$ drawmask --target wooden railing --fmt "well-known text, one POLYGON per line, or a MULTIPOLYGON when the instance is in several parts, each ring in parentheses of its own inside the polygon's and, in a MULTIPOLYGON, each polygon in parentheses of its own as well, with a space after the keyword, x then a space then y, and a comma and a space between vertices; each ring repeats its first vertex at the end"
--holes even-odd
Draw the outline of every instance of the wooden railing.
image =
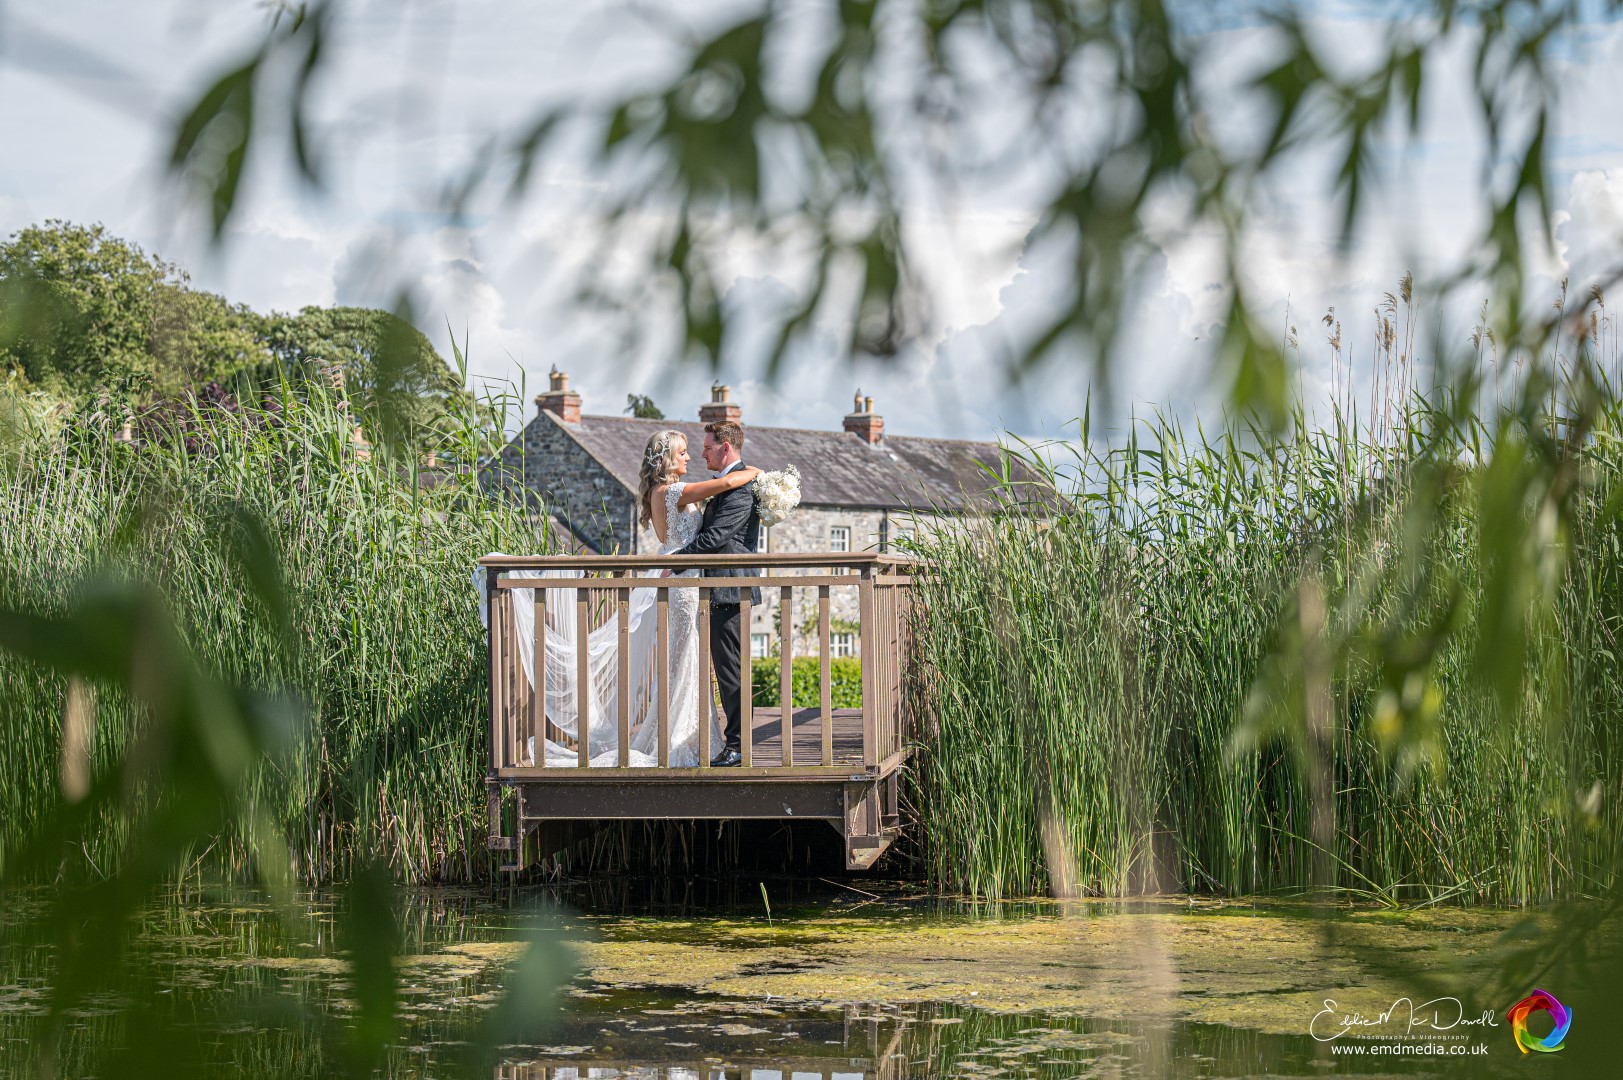
POLYGON ((486 574, 492 773, 498 777, 600 778, 607 774, 647 778, 663 774, 761 777, 888 773, 903 754, 903 675, 908 647, 909 563, 876 553, 759 553, 734 556, 490 556, 479 561, 486 574), (713 769, 708 765, 715 751, 708 709, 701 706, 696 767, 672 768, 669 656, 672 589, 698 589, 697 655, 702 701, 714 696, 710 642, 710 594, 720 587, 739 587, 740 692, 743 697, 739 768, 713 769), (615 690, 617 760, 608 765, 592 763, 590 695, 580 695, 576 717, 547 715, 547 610, 560 590, 574 590, 575 685, 589 685, 588 634, 612 622, 618 626, 615 690), (751 587, 779 591, 779 704, 756 709, 752 700, 751 587), (839 590, 855 590, 861 662, 861 709, 835 709, 832 699, 833 600, 839 590), (797 591, 815 591, 820 703, 797 711, 792 702, 792 665, 797 591), (655 592, 653 685, 633 684, 629 638, 631 600, 636 589, 655 592), (658 729, 656 766, 631 768, 632 706, 647 710, 658 729), (525 674, 516 634, 514 607, 518 590, 534 590, 533 679, 525 674), (678 571, 716 567, 749 568, 751 577, 651 576, 664 569, 678 571), (547 766, 542 748, 548 739, 574 750, 572 764, 547 766), (563 571, 563 576, 513 577, 514 571, 563 571), (587 738, 572 738, 557 721, 571 721, 587 738))

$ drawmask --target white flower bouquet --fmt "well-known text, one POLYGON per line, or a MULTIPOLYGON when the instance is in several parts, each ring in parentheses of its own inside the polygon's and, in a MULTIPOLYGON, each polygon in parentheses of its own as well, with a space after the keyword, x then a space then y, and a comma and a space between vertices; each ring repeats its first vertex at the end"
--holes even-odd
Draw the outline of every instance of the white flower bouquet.
POLYGON ((771 527, 785 521, 799 504, 801 499, 800 476, 796 467, 791 464, 782 470, 762 473, 754 482, 754 491, 760 520, 764 526, 771 527))

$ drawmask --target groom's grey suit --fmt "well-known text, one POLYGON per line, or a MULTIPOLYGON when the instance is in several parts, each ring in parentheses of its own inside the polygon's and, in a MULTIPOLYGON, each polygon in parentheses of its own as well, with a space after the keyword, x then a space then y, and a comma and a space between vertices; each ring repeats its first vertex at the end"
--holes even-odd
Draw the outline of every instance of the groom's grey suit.
MULTIPOLYGON (((711 593, 710 645, 726 718, 725 747, 735 751, 740 749, 743 709, 740 669, 741 650, 740 593, 738 587, 715 587, 711 593)), ((761 525, 752 483, 712 497, 706 505, 697 534, 688 545, 672 553, 678 555, 723 554, 747 554, 756 552, 761 525)), ((755 568, 715 568, 702 571, 705 577, 755 576, 755 568)), ((760 589, 752 586, 752 605, 761 603, 760 589)), ((722 471, 721 476, 743 466, 741 460, 722 471)))

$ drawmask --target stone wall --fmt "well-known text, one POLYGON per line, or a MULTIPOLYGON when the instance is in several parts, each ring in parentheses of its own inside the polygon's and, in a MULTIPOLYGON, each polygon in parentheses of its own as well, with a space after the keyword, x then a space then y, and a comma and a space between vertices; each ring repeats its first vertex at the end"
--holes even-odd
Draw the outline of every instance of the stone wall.
POLYGON ((541 412, 502 451, 499 464, 486 468, 488 482, 498 484, 522 500, 536 513, 544 512, 568 521, 580 538, 598 552, 628 554, 656 550, 652 547, 638 547, 635 498, 600 464, 560 427, 560 422, 549 413, 541 412))

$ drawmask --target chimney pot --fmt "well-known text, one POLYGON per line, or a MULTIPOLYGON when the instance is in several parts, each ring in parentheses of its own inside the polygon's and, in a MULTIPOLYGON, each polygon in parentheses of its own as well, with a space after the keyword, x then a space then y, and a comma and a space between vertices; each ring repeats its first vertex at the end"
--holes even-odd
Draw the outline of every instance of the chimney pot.
POLYGON ((563 423, 576 424, 580 423, 582 399, 580 394, 569 389, 569 373, 559 371, 554 364, 549 374, 549 390, 534 398, 539 412, 550 412, 559 418, 563 423))
POLYGON ((700 422, 704 424, 727 421, 741 423, 742 412, 741 406, 731 400, 729 386, 716 382, 711 387, 711 401, 700 406, 699 413, 700 422))
POLYGON ((844 418, 843 426, 844 430, 855 435, 870 445, 878 445, 883 439, 883 418, 874 412, 874 401, 871 395, 864 397, 859 389, 853 403, 853 412, 844 418))

